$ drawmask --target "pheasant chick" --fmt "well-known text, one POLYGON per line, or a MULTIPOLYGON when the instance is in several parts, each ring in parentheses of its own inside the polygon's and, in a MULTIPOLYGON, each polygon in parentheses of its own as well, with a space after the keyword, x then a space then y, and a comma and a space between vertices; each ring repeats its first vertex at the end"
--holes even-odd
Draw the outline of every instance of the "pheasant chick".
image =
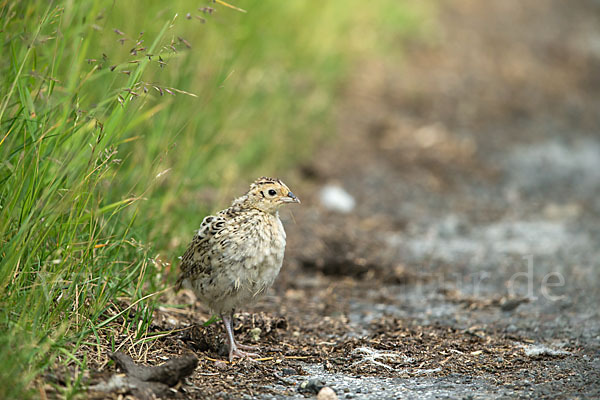
POLYGON ((226 330, 230 361, 237 357, 249 357, 258 355, 247 351, 259 350, 255 347, 242 345, 235 340, 232 325, 233 316, 236 309, 253 303, 272 285, 281 268, 286 244, 286 235, 277 210, 283 205, 290 203, 300 203, 300 201, 280 179, 261 177, 254 182, 246 194, 234 200, 230 207, 217 213, 204 218, 200 227, 182 258, 180 275, 177 281, 177 289, 183 285, 192 289, 198 298, 204 302, 214 313, 220 315, 226 330))

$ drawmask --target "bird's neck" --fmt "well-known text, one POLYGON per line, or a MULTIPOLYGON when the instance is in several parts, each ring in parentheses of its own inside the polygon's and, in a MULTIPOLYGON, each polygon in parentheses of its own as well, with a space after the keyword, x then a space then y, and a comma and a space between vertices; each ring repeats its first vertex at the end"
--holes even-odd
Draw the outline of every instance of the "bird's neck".
POLYGON ((278 218, 279 216, 279 212, 278 208, 264 208, 250 201, 247 196, 243 196, 238 198, 234 201, 229 209, 232 213, 236 214, 246 212, 251 210, 255 210, 262 213, 274 216, 278 218))
POLYGON ((269 209, 264 209, 257 205, 253 205, 252 208, 266 214, 271 215, 277 217, 279 217, 279 212, 277 208, 269 209))
POLYGON ((247 195, 244 195, 234 200, 231 207, 237 211, 241 212, 254 209, 267 214, 279 217, 279 207, 274 207, 264 208, 257 204, 247 195))

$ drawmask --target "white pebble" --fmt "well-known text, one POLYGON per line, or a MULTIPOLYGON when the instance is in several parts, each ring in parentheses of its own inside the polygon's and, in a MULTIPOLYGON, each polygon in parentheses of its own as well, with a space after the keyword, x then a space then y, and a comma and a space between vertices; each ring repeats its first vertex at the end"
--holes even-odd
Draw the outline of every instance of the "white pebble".
POLYGON ((355 200, 352 195, 351 195, 341 187, 336 185, 326 185, 321 189, 320 196, 321 204, 326 208, 336 212, 347 213, 351 212, 355 206, 355 200))
POLYGON ((334 390, 327 386, 322 388, 319 392, 317 396, 317 400, 337 400, 338 398, 334 390))

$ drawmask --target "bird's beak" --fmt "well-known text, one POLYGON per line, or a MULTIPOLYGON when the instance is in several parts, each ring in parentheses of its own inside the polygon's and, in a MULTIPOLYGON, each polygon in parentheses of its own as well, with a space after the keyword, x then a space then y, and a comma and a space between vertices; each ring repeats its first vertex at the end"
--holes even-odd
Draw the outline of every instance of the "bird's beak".
POLYGON ((290 191, 287 196, 288 197, 283 198, 284 203, 285 202, 292 203, 301 203, 299 199, 290 191))

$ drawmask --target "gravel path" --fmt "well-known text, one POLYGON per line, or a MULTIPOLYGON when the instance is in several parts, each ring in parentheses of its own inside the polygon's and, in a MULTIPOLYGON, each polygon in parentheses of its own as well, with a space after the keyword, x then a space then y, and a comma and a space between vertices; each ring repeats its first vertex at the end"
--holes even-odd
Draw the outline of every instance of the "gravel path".
POLYGON ((424 326, 441 325, 464 331, 494 332, 495 339, 516 337, 513 345, 523 347, 523 364, 508 372, 477 368, 440 377, 436 372, 408 379, 396 378, 398 371, 382 371, 382 377, 364 379, 312 369, 326 381, 364 390, 356 398, 523 397, 600 397, 600 320, 599 316, 600 230, 600 3, 592 1, 566 2, 475 1, 457 0, 442 3, 438 36, 428 48, 408 43, 406 63, 399 67, 375 60, 367 62, 348 92, 338 134, 345 139, 328 149, 305 174, 313 179, 313 192, 327 184, 343 188, 357 202, 351 216, 316 208, 295 216, 298 221, 324 221, 323 226, 304 224, 303 238, 291 252, 306 269, 314 268, 328 276, 354 276, 363 288, 368 280, 382 280, 349 300, 348 322, 358 333, 372 334, 369 324, 380 318, 393 318, 424 326))

